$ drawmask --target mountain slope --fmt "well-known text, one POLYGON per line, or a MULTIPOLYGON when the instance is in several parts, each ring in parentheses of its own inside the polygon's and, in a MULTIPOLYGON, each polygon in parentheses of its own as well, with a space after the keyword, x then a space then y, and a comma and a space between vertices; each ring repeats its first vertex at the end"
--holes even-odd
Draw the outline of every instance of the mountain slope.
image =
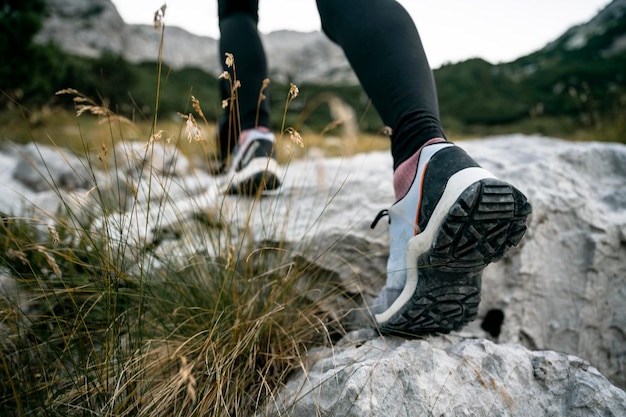
MULTIPOLYGON (((435 69, 441 114, 448 129, 468 132, 468 128, 510 125, 533 118, 556 119, 570 132, 580 127, 599 126, 604 118, 623 119, 626 104, 626 0, 614 0, 587 23, 573 27, 542 49, 512 62, 495 65, 478 58, 435 69)), ((37 38, 40 43, 55 41, 65 52, 84 57, 96 57, 108 52, 122 56, 126 61, 137 64, 157 61, 161 33, 150 26, 125 24, 110 0, 49 0, 50 14, 37 38)), ((300 85, 308 85, 299 100, 302 106, 333 83, 333 91, 354 107, 358 114, 367 104, 367 99, 362 91, 339 88, 340 84, 358 90, 356 78, 340 49, 319 32, 304 33, 282 31, 262 36, 269 58, 274 96, 280 96, 282 87, 290 81, 300 85)), ((173 69, 167 99, 184 103, 191 87, 197 92, 199 86, 208 88, 203 74, 194 73, 195 84, 191 86, 188 76, 180 76, 174 89, 174 74, 186 68, 197 68, 214 76, 222 72, 217 40, 193 35, 179 28, 166 27, 163 57, 165 64, 173 69), (177 97, 179 89, 184 97, 177 97)), ((129 85, 120 95, 124 99, 131 90, 138 101, 137 92, 155 88, 151 86, 129 85)), ((360 128, 377 130, 381 124, 372 118, 360 128)), ((540 130, 544 134, 558 134, 553 130, 540 130)), ((531 130, 537 132, 536 124, 531 130)))
POLYGON ((584 126, 592 126, 611 113, 626 108, 626 4, 626 0, 615 0, 588 22, 570 29, 557 39, 538 51, 509 63, 493 65, 479 58, 443 67, 435 71, 440 99, 441 113, 455 118, 451 123, 492 125, 511 123, 530 116, 571 117, 584 126))
MULTIPOLYGON (((110 0, 48 0, 50 15, 36 39, 40 43, 52 41, 58 44, 68 53, 88 57, 96 57, 105 52, 122 55, 130 63, 152 62, 157 60, 161 33, 149 25, 126 25, 110 0)), ((269 58, 271 78, 278 82, 293 81, 299 83, 356 83, 356 78, 341 50, 319 32, 304 33, 291 31, 280 31, 262 36, 269 58)), ((542 49, 526 57, 521 58, 512 65, 500 64, 516 76, 577 57, 590 57, 613 58, 624 54, 626 50, 626 34, 624 20, 626 13, 626 0, 614 0, 589 22, 572 28, 542 49)), ((221 58, 218 53, 218 43, 216 39, 194 35, 180 28, 166 26, 163 61, 173 68, 196 67, 215 75, 221 71, 221 58)))
POLYGON ((615 0, 602 10, 592 19, 588 22, 571 28, 556 40, 545 47, 540 53, 544 54, 557 53, 560 51, 566 54, 574 54, 581 51, 586 51, 598 57, 607 58, 626 53, 626 32, 625 27, 626 7, 626 0, 615 0))
MULTIPOLYGON (((133 25, 125 24, 111 0, 48 0, 49 16, 35 39, 41 44, 51 41, 59 45, 68 53, 86 57, 97 57, 106 52, 119 55, 130 63, 153 62, 157 60, 161 36, 161 32, 148 25, 133 25)), ((277 82, 293 81, 298 83, 311 82, 355 84, 356 78, 340 49, 319 32, 304 33, 289 31, 280 31, 262 36, 270 61, 270 77, 277 82)), ((217 39, 194 35, 180 28, 166 26, 164 35, 163 62, 175 69, 195 67, 216 75, 222 71, 217 39)))

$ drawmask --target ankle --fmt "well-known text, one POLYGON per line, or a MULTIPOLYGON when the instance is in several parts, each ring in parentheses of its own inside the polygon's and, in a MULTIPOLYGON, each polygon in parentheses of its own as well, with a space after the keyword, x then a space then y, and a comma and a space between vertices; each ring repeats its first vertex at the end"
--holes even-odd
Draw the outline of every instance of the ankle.
POLYGON ((447 142, 442 138, 433 138, 428 141, 421 147, 410 157, 399 165, 394 172, 393 177, 393 183, 395 198, 396 200, 400 200, 408 191, 415 179, 420 155, 423 148, 431 144, 447 142))

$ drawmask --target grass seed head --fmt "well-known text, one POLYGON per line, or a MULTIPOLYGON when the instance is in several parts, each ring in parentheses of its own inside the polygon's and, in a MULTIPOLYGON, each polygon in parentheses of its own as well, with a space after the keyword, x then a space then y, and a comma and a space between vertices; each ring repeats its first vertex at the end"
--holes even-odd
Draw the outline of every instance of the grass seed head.
POLYGON ((146 147, 147 147, 155 142, 162 140, 163 134, 164 133, 163 130, 160 130, 155 133, 151 135, 148 141, 145 146, 146 147))
POLYGON ((199 116, 203 118, 205 117, 201 107, 200 102, 195 96, 191 96, 192 104, 193 109, 197 112, 199 116))
POLYGON ((304 146, 303 141, 301 135, 292 127, 290 127, 286 129, 286 133, 288 133, 290 140, 301 148, 305 147, 304 146))
POLYGON ((165 14, 166 8, 168 7, 164 3, 161 7, 154 12, 153 23, 154 30, 155 29, 160 29, 164 26, 165 14))
POLYGON ((299 92, 299 89, 295 84, 291 83, 290 84, 289 95, 292 101, 294 99, 298 96, 299 92))
POLYGON ((59 278, 62 278, 62 271, 61 271, 59 266, 54 258, 49 252, 47 249, 39 245, 34 246, 40 254, 41 253, 45 258, 48 265, 52 270, 55 275, 59 278))
POLYGON ((186 126, 186 131, 187 137, 190 143, 193 141, 200 142, 198 141, 203 141, 202 132, 195 119, 193 114, 189 113, 187 117, 186 126))
POLYGON ((28 265, 28 260, 25 253, 23 251, 19 250, 15 250, 11 248, 8 248, 7 253, 8 258, 10 259, 14 259, 18 260, 24 265, 28 265))
POLYGON ((269 78, 265 78, 262 83, 262 85, 260 91, 261 94, 267 89, 270 83, 270 79, 269 78))
POLYGON ((53 246, 57 247, 59 245, 60 239, 59 235, 54 226, 50 225, 47 226, 47 227, 52 239, 53 246))
POLYGON ((232 68, 234 65, 234 57, 232 53, 225 52, 226 59, 225 57, 225 63, 228 68, 232 68))

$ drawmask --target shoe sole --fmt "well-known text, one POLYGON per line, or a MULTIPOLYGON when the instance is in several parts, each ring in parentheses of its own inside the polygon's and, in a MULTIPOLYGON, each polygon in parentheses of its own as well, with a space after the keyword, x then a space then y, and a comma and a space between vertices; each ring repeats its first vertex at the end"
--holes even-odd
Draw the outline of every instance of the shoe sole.
POLYGON ((459 329, 476 318, 480 299, 482 270, 490 263, 500 260, 509 248, 518 244, 526 231, 526 219, 532 210, 526 198, 519 190, 503 181, 492 177, 488 172, 479 168, 468 168, 452 177, 425 230, 409 241, 407 256, 407 282, 401 295, 387 311, 376 316, 380 329, 385 333, 408 335, 421 335, 450 332, 459 329), (465 187, 465 182, 485 176, 465 187), (460 193, 453 189, 461 187, 460 193))
POLYGON ((278 164, 274 159, 262 158, 253 158, 250 162, 244 169, 234 174, 228 183, 225 193, 233 195, 243 195, 254 196, 268 191, 272 191, 277 189, 282 185, 278 173, 278 164))

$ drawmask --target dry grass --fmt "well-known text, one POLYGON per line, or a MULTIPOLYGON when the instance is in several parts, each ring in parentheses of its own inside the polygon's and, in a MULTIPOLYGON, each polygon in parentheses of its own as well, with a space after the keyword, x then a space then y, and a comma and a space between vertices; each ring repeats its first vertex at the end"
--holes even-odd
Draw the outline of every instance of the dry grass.
MULTIPOLYGON (((51 218, 43 234, 41 220, 3 215, 0 224, 0 269, 13 293, 0 296, 1 357, 0 415, 9 417, 32 415, 63 416, 250 416, 263 408, 294 369, 300 368, 309 348, 325 344, 342 328, 322 307, 341 290, 321 287, 306 265, 295 265, 293 254, 278 245, 252 247, 249 230, 234 230, 225 213, 215 213, 216 221, 196 220, 176 236, 181 245, 169 256, 158 255, 155 241, 137 239, 129 231, 134 214, 163 221, 172 179, 167 177, 153 182, 154 168, 147 165, 136 182, 150 184, 149 194, 164 196, 145 207, 136 188, 130 188, 130 217, 117 223, 119 205, 111 205, 107 194, 95 186, 84 197, 94 200, 96 208, 81 212, 53 185, 66 214, 51 218), (202 242, 212 250, 204 252, 188 242, 202 242)), ((147 161, 157 142, 169 142, 200 166, 214 156, 214 127, 205 120, 199 100, 192 98, 194 111, 168 120, 130 121, 115 114, 109 108, 69 88, 58 93, 73 96, 76 115, 54 109, 33 113, 17 108, 2 125, 1 135, 22 142, 37 142, 75 151, 88 161, 101 160, 129 142, 142 142, 147 161)), ((295 128, 284 125, 279 134, 279 154, 283 162, 305 154, 307 148, 319 148, 331 155, 358 152, 362 147, 349 148, 314 135, 301 137, 295 128)), ((105 163, 98 166, 118 175, 121 167, 105 163)), ((286 100, 286 107, 299 93, 293 85, 286 100)), ((233 76, 233 101, 236 105, 237 79, 233 76)), ((85 167, 95 176, 93 164, 87 163, 85 167)), ((166 225, 156 224, 153 230, 160 230, 166 225)), ((162 7, 154 18, 166 12, 162 7)))
MULTIPOLYGON (((309 347, 326 344, 341 327, 321 308, 339 289, 322 289, 303 266, 294 265, 292 254, 279 247, 251 247, 248 229, 234 233, 225 214, 216 222, 197 221, 182 230, 177 251, 166 259, 155 254, 154 241, 134 241, 127 223, 110 221, 115 217, 104 194, 97 189, 91 193, 100 208, 87 216, 73 212, 58 218, 42 232, 41 221, 4 216, 0 225, 0 263, 20 294, 17 299, 1 297, 0 321, 3 331, 0 396, 1 415, 205 416, 249 415, 261 409, 294 369, 300 368, 309 347), (213 249, 214 255, 204 254, 183 242, 202 242, 213 249)), ((141 130, 92 103, 88 109, 109 121, 92 127, 121 135, 118 141, 107 140, 108 153, 125 143, 126 128, 137 133, 141 130)), ((167 196, 171 183, 167 179, 151 183, 152 192, 166 196, 147 210, 160 213, 169 202, 167 196)), ((105 146, 97 141, 81 143, 88 154, 93 147, 101 153, 105 146)), ((176 142, 194 148, 207 146, 204 142, 190 142, 179 134, 176 142)), ((148 156, 153 151, 154 141, 166 139, 150 136, 144 149, 148 156)), ((141 207, 137 192, 130 207, 141 207)), ((62 204, 71 205, 59 193, 62 204)), ((107 168, 117 173, 118 166, 107 168)))
MULTIPOLYGON (((105 170, 117 184, 126 184, 130 202, 111 204, 111 195, 95 184, 83 198, 91 203, 77 212, 75 203, 53 185, 66 214, 50 218, 48 222, 3 213, 0 225, 0 273, 3 278, 0 305, 0 373, 0 416, 250 416, 272 406, 272 400, 294 370, 301 369, 310 348, 329 344, 343 332, 337 313, 328 309, 343 291, 315 275, 321 273, 278 242, 252 244, 251 230, 230 223, 227 212, 208 213, 199 201, 197 211, 205 213, 192 221, 180 212, 180 225, 171 254, 145 236, 136 237, 129 231, 144 220, 156 232, 168 229, 163 213, 174 203, 168 196, 175 181, 169 173, 153 182, 156 169, 148 164, 132 182, 119 176, 125 161, 107 158, 132 142, 141 142, 146 162, 162 142, 175 147, 178 155, 187 157, 198 170, 204 169, 216 155, 216 126, 206 119, 199 98, 190 97, 191 111, 165 117, 156 112, 152 120, 129 120, 114 113, 104 104, 70 88, 57 92, 72 97, 76 112, 47 107, 33 112, 18 106, 0 115, 0 140, 22 143, 34 142, 69 150, 83 157, 90 176, 96 179, 95 170, 105 170), (135 186, 149 183, 148 195, 163 196, 146 205, 135 186), (122 206, 128 216, 118 213, 122 206)), ((355 112, 334 95, 322 95, 314 105, 327 104, 335 120, 319 133, 299 130, 312 107, 303 113, 296 126, 287 126, 287 110, 301 91, 292 83, 285 99, 282 124, 276 133, 279 163, 287 166, 294 158, 346 156, 390 148, 388 136, 359 133, 355 112)), ((232 96, 221 105, 229 110, 232 121, 236 120, 239 87, 234 56, 226 54, 227 71, 220 76, 230 83, 232 96)), ((165 6, 155 13, 155 27, 160 30, 163 44, 165 6)), ((262 104, 270 81, 266 80, 259 91, 258 104, 262 104)), ((161 48, 157 68, 157 87, 161 81, 161 48)), ((160 87, 155 92, 155 110, 159 108, 160 87)), ((279 224, 285 220, 275 215, 269 221, 279 224)), ((253 203, 247 216, 254 216, 253 203)), ((218 201, 215 207, 226 207, 218 201)))
MULTIPOLYGON (((52 138, 57 146, 83 153, 85 147, 94 152, 99 152, 102 142, 113 143, 134 141, 142 143, 154 136, 152 121, 144 120, 115 123, 112 129, 107 128, 111 120, 90 114, 83 114, 78 122, 75 113, 59 108, 38 112, 30 117, 14 110, 0 114, 0 144, 4 140, 16 143, 24 143, 35 142, 47 145, 52 138)), ((278 159, 281 164, 311 155, 329 157, 347 157, 360 153, 375 151, 387 151, 391 148, 389 138, 383 134, 375 134, 358 132, 356 137, 346 137, 340 129, 335 135, 325 132, 303 131, 297 132, 301 139, 302 147, 293 141, 289 134, 291 127, 287 127, 285 133, 277 138, 278 159)), ((206 158, 214 157, 216 150, 215 142, 216 126, 211 123, 197 122, 202 140, 191 142, 185 138, 186 120, 178 115, 159 120, 158 131, 160 141, 175 144, 185 156, 189 158, 199 170, 206 166, 206 158)))

